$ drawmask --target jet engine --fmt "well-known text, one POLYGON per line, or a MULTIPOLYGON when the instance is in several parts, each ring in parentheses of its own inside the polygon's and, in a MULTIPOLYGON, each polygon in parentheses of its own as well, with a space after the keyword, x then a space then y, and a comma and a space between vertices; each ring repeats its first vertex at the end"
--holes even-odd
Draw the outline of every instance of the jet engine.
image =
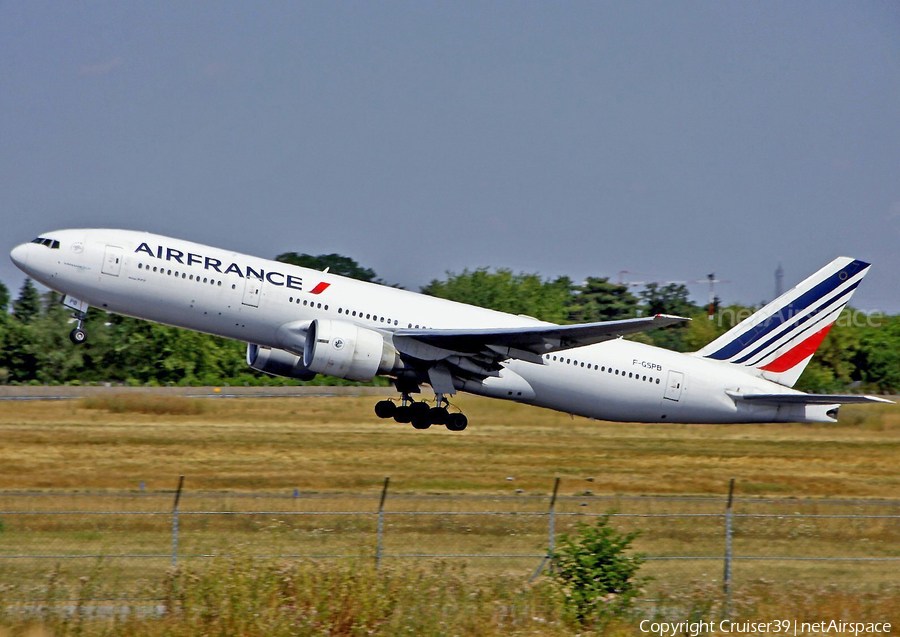
POLYGON ((311 371, 345 379, 360 381, 369 381, 379 374, 387 374, 399 368, 402 364, 396 351, 390 342, 381 334, 375 331, 357 326, 349 322, 326 319, 317 319, 312 322, 307 331, 303 355, 303 365, 311 371))
POLYGON ((312 380, 317 374, 304 366, 302 358, 284 350, 261 346, 254 344, 248 344, 247 353, 247 362, 250 367, 259 371, 273 375, 291 378, 305 381, 312 380))

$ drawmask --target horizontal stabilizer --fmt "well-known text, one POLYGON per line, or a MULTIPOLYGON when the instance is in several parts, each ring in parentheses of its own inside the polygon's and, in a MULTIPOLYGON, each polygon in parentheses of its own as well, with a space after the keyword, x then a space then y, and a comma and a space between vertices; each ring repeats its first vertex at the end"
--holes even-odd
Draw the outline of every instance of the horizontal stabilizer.
POLYGON ((863 403, 880 403, 893 404, 893 401, 874 396, 850 394, 779 394, 740 394, 729 392, 729 395, 736 399, 754 402, 759 404, 780 405, 821 405, 863 403))

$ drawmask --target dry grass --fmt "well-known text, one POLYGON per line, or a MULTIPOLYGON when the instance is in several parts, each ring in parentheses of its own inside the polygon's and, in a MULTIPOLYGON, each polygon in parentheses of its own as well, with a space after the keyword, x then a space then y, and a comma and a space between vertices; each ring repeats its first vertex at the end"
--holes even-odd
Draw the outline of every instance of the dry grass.
POLYGON ((81 406, 87 409, 102 410, 117 414, 129 414, 134 413, 152 415, 196 416, 207 412, 208 402, 203 400, 174 396, 167 397, 143 394, 110 394, 112 395, 92 396, 81 399, 81 406))
MULTIPOLYGON (((721 497, 731 476, 737 477, 738 496, 776 497, 776 503, 743 499, 740 512, 815 513, 896 512, 890 505, 825 503, 824 497, 900 500, 900 473, 895 469, 900 443, 900 407, 845 407, 838 425, 751 425, 707 426, 619 424, 575 419, 549 411, 474 398, 459 399, 471 422, 467 432, 423 431, 374 418, 371 398, 121 399, 114 396, 99 401, 0 402, 0 510, 168 510, 178 474, 187 475, 183 510, 374 511, 384 475, 391 475, 390 511, 480 510, 545 511, 547 493, 556 475, 563 478, 559 512, 721 513, 721 497), (151 493, 141 498, 93 495, 85 492, 134 490, 144 480, 151 493), (298 487, 303 498, 241 498, 244 492, 289 494, 298 487), (696 500, 627 499, 652 494, 701 496, 696 500), (25 497, 2 494, 14 490, 69 492, 25 497), (429 493, 472 496, 464 499, 412 497, 429 493)), ((325 633, 327 624, 299 624, 298 608, 316 608, 321 622, 358 622, 360 632, 442 634, 568 634, 575 632, 550 596, 522 583, 537 564, 535 559, 471 560, 465 568, 437 575, 425 561, 386 558, 387 576, 371 574, 368 565, 277 565, 244 561, 212 563, 182 558, 179 611, 159 617, 136 608, 136 614, 83 622, 53 617, 38 623, 11 613, 2 622, 18 635, 32 628, 52 634, 193 634, 197 625, 217 634, 325 633), (320 583, 324 597, 313 600, 311 588, 297 589, 286 605, 270 575, 320 583), (364 593, 370 597, 355 605, 329 605, 330 600, 364 593), (245 593, 257 602, 233 608, 245 593)), ((896 563, 771 562, 763 560, 734 563, 736 616, 757 620, 774 617, 887 621, 900 615, 900 593, 892 587, 896 563)), ((374 554, 374 516, 181 516, 181 553, 313 553, 374 554)), ((52 516, 29 514, 0 516, 0 536, 6 553, 167 553, 170 549, 170 516, 52 516)), ((0 560, 0 598, 164 596, 167 558, 92 561, 0 560)), ((385 553, 539 553, 546 548, 546 517, 393 516, 386 518, 385 553)), ((735 551, 738 556, 816 555, 897 556, 900 546, 896 521, 740 519, 735 520, 735 551)), ((651 612, 708 619, 721 613, 721 560, 646 563, 661 601, 651 612)), ((616 518, 618 527, 645 530, 635 548, 651 555, 722 555, 722 518, 616 518)), ((614 625, 607 634, 633 634, 634 625, 614 625)), ((576 518, 561 516, 556 530, 567 531, 576 518)))
POLYGON ((143 400, 129 398, 119 414, 112 398, 100 410, 80 401, 0 403, 0 489, 133 489, 143 480, 149 489, 168 489, 185 473, 189 489, 253 491, 300 489, 305 492, 377 491, 385 475, 391 475, 393 491, 449 493, 547 493, 555 476, 564 476, 575 488, 566 495, 589 489, 598 494, 723 494, 730 476, 738 477, 739 494, 752 496, 900 498, 900 473, 895 470, 900 446, 900 407, 848 407, 842 412, 846 425, 655 425, 596 422, 529 407, 475 398, 459 399, 471 422, 468 430, 457 434, 436 427, 424 432, 373 417, 373 398, 185 399, 164 398, 162 408, 178 410, 179 414, 146 414, 143 400))
MULTIPOLYGON (((369 565, 351 562, 320 564, 243 559, 219 560, 203 568, 173 569, 144 586, 142 599, 113 611, 96 601, 98 585, 109 576, 100 568, 76 579, 58 568, 48 572, 38 601, 18 602, 28 591, 0 586, 0 635, 9 634, 99 635, 112 634, 173 635, 423 635, 559 635, 596 634, 610 637, 640 634, 640 621, 702 621, 717 623, 725 616, 725 598, 718 587, 686 580, 663 589, 651 604, 638 605, 630 615, 581 627, 563 603, 558 590, 546 578, 530 585, 517 578, 498 576, 473 576, 465 570, 439 563, 424 568, 374 569, 369 565), (60 599, 70 600, 70 612, 55 610, 60 599)), ((859 622, 890 622, 895 626, 900 618, 900 590, 891 585, 873 593, 847 591, 825 584, 774 589, 769 582, 757 581, 732 595, 729 617, 733 622, 787 620, 802 622, 840 621, 859 622)))

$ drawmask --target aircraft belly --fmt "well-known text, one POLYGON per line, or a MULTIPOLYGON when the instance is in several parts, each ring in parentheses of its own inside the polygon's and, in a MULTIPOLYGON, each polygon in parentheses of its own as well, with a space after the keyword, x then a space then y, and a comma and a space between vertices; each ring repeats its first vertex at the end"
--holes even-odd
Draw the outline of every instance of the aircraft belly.
POLYGON ((530 404, 590 418, 627 422, 652 422, 658 419, 658 400, 650 385, 626 394, 616 381, 626 379, 611 379, 600 372, 561 368, 553 369, 551 365, 543 366, 520 362, 516 369, 534 388, 535 397, 530 404))

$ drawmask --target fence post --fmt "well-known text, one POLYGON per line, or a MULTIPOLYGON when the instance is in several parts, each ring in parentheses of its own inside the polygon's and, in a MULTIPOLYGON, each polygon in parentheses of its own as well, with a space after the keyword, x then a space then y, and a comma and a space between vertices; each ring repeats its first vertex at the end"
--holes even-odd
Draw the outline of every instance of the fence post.
MULTIPOLYGON (((548 523, 548 559, 551 559, 555 548, 555 504, 557 497, 560 482, 560 478, 556 477, 549 508, 548 523)), ((551 573, 553 569, 553 565, 551 561, 550 566, 551 573)))
POLYGON ((172 535, 172 567, 177 566, 178 538, 179 525, 178 518, 179 503, 184 480, 184 475, 181 475, 179 481, 173 506, 172 535))
POLYGON ((731 584, 732 541, 732 509, 734 485, 735 481, 733 477, 730 480, 725 516, 725 553, 724 564, 723 591, 725 595, 725 616, 727 617, 730 608, 731 584))
MULTIPOLYGON (((549 507, 548 516, 548 550, 547 555, 543 558, 536 571, 529 581, 533 581, 542 571, 546 563, 551 560, 555 547, 555 504, 557 497, 560 482, 560 478, 556 477, 549 507)), ((550 569, 552 572, 553 566, 551 561, 550 569)))
POLYGON ((384 516, 384 507, 390 478, 386 476, 384 483, 378 510, 377 529, 377 535, 376 554, 375 558, 376 564, 376 568, 380 568, 380 565, 383 552, 383 538, 384 516))

